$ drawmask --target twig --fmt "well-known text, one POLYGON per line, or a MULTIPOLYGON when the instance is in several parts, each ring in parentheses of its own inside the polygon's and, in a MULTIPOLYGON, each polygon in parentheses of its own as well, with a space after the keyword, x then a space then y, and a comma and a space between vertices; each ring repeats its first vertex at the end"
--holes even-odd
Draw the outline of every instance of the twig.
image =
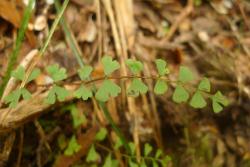
MULTIPOLYGON (((163 147, 161 131, 161 121, 158 114, 157 109, 156 101, 155 96, 155 94, 153 92, 153 84, 152 80, 148 80, 147 82, 149 86, 149 90, 151 90, 149 94, 149 98, 152 108, 152 114, 154 121, 152 121, 153 126, 155 129, 154 133, 155 139, 159 148, 161 148, 163 147)), ((148 64, 145 63, 145 73, 148 75, 150 75, 150 69, 148 65, 148 64)), ((148 119, 152 118, 151 117, 149 114, 148 119)), ((149 110, 150 110, 149 106, 148 109, 149 110)))
POLYGON ((39 135, 41 139, 41 142, 45 144, 46 148, 51 152, 51 150, 50 146, 46 140, 46 138, 47 138, 45 133, 42 127, 38 121, 39 120, 35 120, 34 123, 34 124, 36 127, 39 135))
POLYGON ((16 137, 16 132, 12 131, 14 132, 12 132, 9 134, 8 135, 7 139, 5 140, 3 150, 1 150, 0 155, 0 166, 4 166, 4 164, 8 161, 9 157, 10 154, 16 137))
MULTIPOLYGON (((140 79, 150 79, 155 80, 160 78, 158 76, 136 76, 130 75, 132 76, 122 76, 118 77, 110 76, 106 77, 106 76, 95 78, 91 80, 85 81, 77 81, 68 83, 64 82, 58 83, 58 85, 79 85, 83 84, 86 85, 98 82, 98 81, 102 81, 106 79, 112 80, 116 80, 131 79, 137 78, 140 79)), ((49 87, 53 85, 53 83, 49 83, 51 84, 39 84, 36 86, 41 87, 49 87)), ((169 82, 176 82, 178 81, 174 81, 167 78, 161 78, 162 79, 169 82)))
POLYGON ((248 19, 244 10, 244 6, 242 4, 241 0, 238 0, 236 1, 239 8, 240 12, 242 16, 246 26, 248 30, 250 30, 250 26, 248 20, 248 19))
POLYGON ((170 29, 167 34, 167 38, 166 36, 167 41, 171 40, 171 39, 175 33, 177 31, 178 27, 185 18, 192 12, 193 8, 193 0, 188 0, 188 2, 187 6, 180 14, 177 18, 175 22, 174 22, 170 28, 170 29))
POLYGON ((20 139, 18 149, 19 147, 18 152, 19 150, 16 164, 16 167, 20 167, 22 157, 23 149, 24 138, 23 125, 20 129, 20 139))

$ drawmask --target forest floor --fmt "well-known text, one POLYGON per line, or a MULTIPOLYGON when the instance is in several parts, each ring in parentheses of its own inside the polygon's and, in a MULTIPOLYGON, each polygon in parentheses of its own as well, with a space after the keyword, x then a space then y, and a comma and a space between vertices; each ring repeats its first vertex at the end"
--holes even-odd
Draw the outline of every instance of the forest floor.
MULTIPOLYGON (((106 105, 115 123, 120 129, 127 140, 134 144, 135 154, 134 162, 142 156, 145 143, 149 143, 153 148, 153 152, 160 149, 169 157, 168 167, 250 167, 250 39, 250 1, 246 0, 141 0, 70 0, 63 16, 72 40, 68 39, 62 24, 58 24, 46 51, 42 58, 35 65, 41 69, 41 74, 35 80, 28 84, 28 88, 32 93, 32 99, 19 102, 16 108, 11 110, 5 105, 0 104, 0 121, 4 116, 6 122, 5 127, 0 123, 0 166, 30 167, 35 166, 39 167, 48 166, 65 167, 102 166, 109 152, 114 160, 113 167, 116 163, 123 167, 128 166, 128 156, 124 148, 118 149, 114 148, 117 135, 95 100, 95 99, 84 101, 72 98, 50 105, 46 105, 42 103, 44 92, 39 85, 50 83, 51 79, 44 68, 50 65, 56 63, 65 68, 68 74, 67 83, 75 81, 79 63, 71 46, 73 42, 84 63, 94 67, 92 78, 103 76, 104 70, 100 62, 103 55, 109 55, 123 64, 125 59, 134 58, 143 62, 144 69, 141 75, 145 76, 156 75, 156 70, 154 61, 160 58, 167 61, 170 72, 169 77, 173 79, 177 79, 179 67, 184 65, 190 68, 198 79, 205 76, 211 81, 212 91, 220 90, 231 103, 219 113, 214 113, 210 102, 204 109, 195 109, 186 104, 176 104, 172 99, 173 85, 169 85, 168 93, 158 96, 153 93, 153 82, 149 80, 144 80, 150 89, 148 93, 135 98, 121 95, 108 101, 106 105), (71 136, 76 136, 77 142, 81 148, 75 154, 65 155, 71 136), (94 147, 98 157, 91 160, 90 149, 94 147), (103 134, 105 139, 96 140, 96 133, 103 134), (80 127, 74 127, 76 121, 80 121, 80 127), (104 134, 99 133, 102 128, 104 134)), ((15 66, 32 63, 35 56, 34 51, 42 47, 57 13, 53 1, 40 0, 36 2, 15 66)), ((12 51, 22 19, 25 6, 22 0, 0 0, 0 84, 5 75, 10 55, 12 51)), ((121 68, 120 75, 127 74, 127 69, 121 68)), ((67 89, 74 89, 74 85, 67 84, 67 89)), ((147 166, 153 166, 150 161, 147 166)))

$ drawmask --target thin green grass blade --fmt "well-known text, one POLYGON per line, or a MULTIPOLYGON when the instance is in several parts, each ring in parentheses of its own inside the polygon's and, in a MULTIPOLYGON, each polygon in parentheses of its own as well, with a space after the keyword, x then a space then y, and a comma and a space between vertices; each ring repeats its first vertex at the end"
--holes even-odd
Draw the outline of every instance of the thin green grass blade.
MULTIPOLYGON (((76 42, 72 35, 72 34, 69 28, 64 19, 64 17, 62 17, 60 21, 60 23, 64 31, 66 37, 66 41, 67 40, 69 45, 72 50, 72 51, 76 58, 78 63, 80 66, 81 67, 85 66, 84 65, 83 60, 82 62, 81 54, 78 49, 76 45, 76 42)), ((61 8, 59 3, 58 0, 55 1, 55 5, 57 12, 58 13, 59 13, 61 8)))
POLYGON ((14 49, 9 58, 9 59, 6 72, 4 77, 3 80, 2 84, 0 86, 0 97, 1 97, 7 84, 9 80, 11 75, 11 71, 13 70, 14 66, 16 63, 18 54, 19 54, 24 37, 25 33, 26 30, 29 22, 29 20, 31 16, 33 5, 35 1, 36 0, 30 0, 27 7, 25 9, 23 17, 20 28, 17 35, 17 40, 16 38, 14 49))
POLYGON ((39 60, 44 54, 49 44, 56 29, 56 28, 58 25, 69 2, 69 0, 64 0, 62 7, 60 10, 60 12, 58 14, 51 27, 48 35, 43 45, 39 51, 39 53, 36 58, 34 62, 33 60, 33 65, 32 63, 27 71, 26 76, 24 81, 22 82, 21 87, 25 87, 24 86, 27 80, 30 75, 32 70, 35 66, 39 60))
POLYGON ((62 7, 61 7, 55 20, 52 25, 51 30, 50 28, 49 34, 45 42, 40 51, 40 54, 38 55, 43 56, 45 52, 52 37, 58 24, 59 23, 61 18, 62 18, 64 12, 69 2, 69 0, 64 0, 62 7))

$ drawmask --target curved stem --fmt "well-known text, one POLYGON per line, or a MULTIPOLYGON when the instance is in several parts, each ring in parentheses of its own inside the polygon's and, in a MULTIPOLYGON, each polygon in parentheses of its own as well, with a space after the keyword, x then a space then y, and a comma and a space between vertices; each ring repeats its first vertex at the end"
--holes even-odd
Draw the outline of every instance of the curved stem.
MULTIPOLYGON (((161 79, 171 83, 178 82, 177 80, 170 80, 170 79, 166 77, 162 78, 164 77, 152 76, 137 76, 132 75, 128 76, 123 76, 115 77, 111 76, 107 77, 106 76, 90 79, 92 80, 85 81, 81 81, 69 82, 71 83, 63 82, 57 84, 62 85, 78 85, 82 84, 86 85, 91 84, 96 82, 105 80, 106 79, 115 80, 132 79, 136 79, 134 78, 141 79, 150 79, 154 80, 161 79)), ((48 87, 53 85, 55 83, 50 83, 52 84, 44 84, 36 85, 39 87, 48 87)))
POLYGON ((120 138, 122 143, 123 143, 126 150, 129 154, 131 154, 131 150, 125 138, 118 127, 117 127, 110 114, 104 102, 100 102, 99 100, 99 105, 103 111, 107 120, 108 120, 114 130, 120 138))

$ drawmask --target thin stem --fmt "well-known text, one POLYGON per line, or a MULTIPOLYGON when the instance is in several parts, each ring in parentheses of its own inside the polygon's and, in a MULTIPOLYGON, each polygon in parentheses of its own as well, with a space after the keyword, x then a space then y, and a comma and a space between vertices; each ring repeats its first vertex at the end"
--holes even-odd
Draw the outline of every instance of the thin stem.
MULTIPOLYGON (((178 81, 167 79, 169 78, 161 78, 163 77, 159 78, 158 76, 137 76, 132 75, 128 76, 124 76, 116 77, 112 76, 106 77, 106 76, 90 79, 92 80, 84 81, 79 81, 67 83, 57 83, 60 85, 69 85, 67 84, 74 85, 78 85, 82 84, 86 85, 98 82, 98 81, 102 81, 106 79, 112 80, 116 80, 133 79, 147 79, 158 80, 156 79, 166 80, 164 81, 175 83, 173 82, 178 82, 178 81)), ((52 83, 50 84, 44 84, 36 85, 39 87, 48 87, 54 84, 52 83)))
MULTIPOLYGON (((72 33, 69 28, 67 22, 66 24, 65 20, 63 16, 60 21, 60 23, 63 28, 64 32, 66 36, 66 39, 76 58, 79 65, 82 67, 84 66, 84 64, 81 57, 81 54, 78 47, 76 46, 76 42, 72 34, 72 33)), ((59 13, 61 8, 60 4, 58 0, 56 0, 55 3, 55 5, 57 13, 59 13)))
POLYGON ((121 131, 116 125, 111 116, 110 113, 107 108, 104 102, 99 101, 99 105, 103 111, 107 120, 108 120, 111 125, 111 126, 119 137, 120 137, 122 143, 123 143, 126 150, 129 154, 131 154, 131 150, 128 144, 127 143, 127 142, 121 131))
POLYGON ((19 30, 17 35, 17 39, 15 42, 15 44, 14 49, 9 58, 9 61, 7 66, 7 70, 2 82, 2 83, 0 86, 0 97, 2 96, 5 88, 11 76, 11 73, 13 69, 17 59, 17 57, 20 51, 22 42, 23 42, 25 32, 27 28, 29 20, 31 16, 33 4, 34 4, 35 0, 30 0, 27 7, 25 9, 23 19, 19 30))
MULTIPOLYGON (((103 150, 104 150, 110 153, 114 153, 115 151, 105 146, 98 143, 96 143, 96 146, 102 149, 103 150)), ((155 161, 161 162, 161 159, 152 157, 149 157, 141 156, 142 159, 147 160, 152 160, 150 161, 155 160, 157 160, 155 161)), ((136 158, 136 156, 126 154, 122 153, 120 153, 121 155, 122 156, 128 159, 131 158, 136 158)))
POLYGON ((64 12, 69 2, 69 0, 64 0, 64 4, 63 2, 62 9, 61 7, 59 13, 58 11, 58 15, 57 17, 53 23, 51 28, 50 31, 50 32, 46 40, 44 45, 43 46, 40 51, 40 56, 44 55, 45 52, 51 39, 58 24, 63 15, 64 12))
MULTIPOLYGON (((108 120, 112 127, 120 138, 125 147, 127 152, 130 153, 131 153, 128 143, 127 143, 125 138, 118 127, 117 127, 112 118, 110 115, 110 113, 107 108, 105 104, 106 103, 100 102, 102 101, 97 101, 99 105, 99 106, 103 111, 106 118, 108 120)), ((67 27, 65 22, 64 20, 64 18, 61 23, 63 27, 65 34, 67 37, 67 39, 71 41, 70 44, 70 46, 73 51, 74 55, 76 58, 81 68, 85 67, 84 66, 84 63, 82 59, 80 58, 82 57, 79 53, 77 49, 76 44, 71 35, 68 27, 67 27)), ((58 0, 56 0, 56 4, 57 11, 59 11, 61 7, 60 8, 60 4, 58 0)), ((96 90, 96 86, 93 84, 92 83, 93 90, 96 90)), ((63 15, 62 17, 63 19, 63 15)))
POLYGON ((42 47, 39 51, 39 52, 36 58, 32 63, 28 69, 26 73, 26 75, 24 81, 22 82, 20 87, 24 87, 29 76, 41 57, 43 56, 53 35, 58 24, 69 2, 69 0, 65 0, 63 3, 62 7, 54 22, 53 23, 48 35, 43 46, 42 47))

